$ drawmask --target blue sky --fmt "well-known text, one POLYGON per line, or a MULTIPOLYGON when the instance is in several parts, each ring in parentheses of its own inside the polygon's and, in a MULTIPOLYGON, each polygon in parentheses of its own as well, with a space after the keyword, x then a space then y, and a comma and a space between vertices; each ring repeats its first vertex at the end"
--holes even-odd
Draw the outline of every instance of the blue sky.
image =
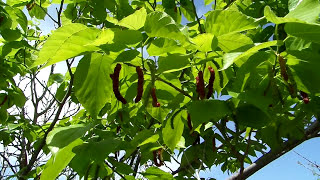
MULTIPOLYGON (((292 150, 276 160, 271 163, 250 177, 249 180, 271 180, 269 179, 278 180, 317 180, 317 177, 312 174, 309 170, 302 166, 298 164, 298 160, 308 167, 307 162, 302 158, 295 153, 292 150)), ((293 150, 297 152, 310 160, 315 162, 320 163, 319 149, 320 147, 320 138, 315 138, 303 143, 293 150)), ((200 177, 210 177, 215 178, 218 180, 222 180, 227 178, 231 175, 224 172, 223 174, 219 167, 212 167, 210 171, 202 172, 200 177)), ((203 0, 195 0, 198 14, 200 17, 209 10, 211 9, 211 5, 205 6, 203 0)), ((50 33, 51 29, 53 29, 52 22, 49 18, 46 18, 45 21, 41 21, 41 29, 45 31, 44 35, 45 34, 50 33)), ((64 72, 67 70, 58 68, 56 70, 60 69, 59 72, 64 72)), ((60 67, 63 68, 64 64, 60 67)))

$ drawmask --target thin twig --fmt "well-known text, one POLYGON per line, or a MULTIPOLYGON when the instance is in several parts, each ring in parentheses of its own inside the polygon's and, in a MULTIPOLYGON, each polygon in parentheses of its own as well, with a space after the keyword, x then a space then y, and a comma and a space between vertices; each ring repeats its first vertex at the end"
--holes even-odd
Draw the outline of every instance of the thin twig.
POLYGON ((107 162, 105 162, 108 167, 110 168, 116 173, 123 179, 126 180, 126 178, 120 173, 112 166, 106 161, 107 162))
MULTIPOLYGON (((21 170, 22 171, 21 175, 24 176, 28 174, 31 170, 34 164, 37 160, 37 158, 42 149, 45 145, 46 143, 46 139, 48 135, 53 129, 58 120, 64 106, 64 105, 71 94, 73 83, 74 77, 72 73, 70 75, 70 81, 67 92, 64 97, 62 101, 59 105, 57 112, 54 118, 54 119, 45 133, 43 138, 40 144, 36 150, 34 151, 29 163, 25 169, 21 170)), ((67 62, 68 69, 71 69, 71 65, 67 62)))
POLYGON ((193 8, 196 19, 199 27, 200 34, 204 33, 204 32, 201 26, 200 19, 197 14, 196 8, 195 5, 194 0, 192 0, 193 8))
POLYGON ((16 173, 16 172, 12 165, 11 164, 9 160, 10 159, 8 159, 1 153, 0 152, 1 157, 7 162, 10 168, 14 173, 15 175, 16 173))
POLYGON ((173 88, 184 95, 190 98, 191 100, 192 98, 188 93, 177 87, 171 83, 159 77, 156 78, 156 79, 165 83, 173 88))

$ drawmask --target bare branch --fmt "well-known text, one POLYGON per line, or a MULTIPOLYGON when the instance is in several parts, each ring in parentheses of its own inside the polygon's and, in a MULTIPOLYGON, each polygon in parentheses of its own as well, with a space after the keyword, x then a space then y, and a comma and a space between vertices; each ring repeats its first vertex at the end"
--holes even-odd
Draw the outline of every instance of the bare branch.
POLYGON ((284 142, 281 149, 274 151, 270 151, 261 157, 248 167, 244 169, 243 174, 244 175, 240 176, 240 173, 236 173, 229 178, 229 180, 236 180, 245 179, 247 178, 267 165, 291 150, 303 142, 309 139, 316 137, 320 130, 320 124, 318 120, 314 122, 305 130, 305 134, 304 138, 297 140, 288 141, 284 142))

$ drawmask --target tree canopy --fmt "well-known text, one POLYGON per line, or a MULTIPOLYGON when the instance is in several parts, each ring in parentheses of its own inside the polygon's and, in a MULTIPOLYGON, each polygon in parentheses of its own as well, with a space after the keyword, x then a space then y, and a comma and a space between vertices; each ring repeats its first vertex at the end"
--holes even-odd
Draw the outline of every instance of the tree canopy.
POLYGON ((93 179, 178 179, 193 178, 200 179, 199 172, 218 165, 223 172, 235 173, 229 179, 245 179, 274 160, 308 139, 319 137, 320 123, 318 119, 320 114, 320 0, 205 0, 200 2, 211 6, 210 10, 201 14, 195 0, 0 0, 0 140, 1 178, 38 179, 55 179, 59 177, 93 179), (44 35, 43 22, 52 24, 55 29, 44 35), (63 73, 56 67, 63 67, 67 70, 63 73), (173 162, 177 164, 174 169, 170 166, 173 162))

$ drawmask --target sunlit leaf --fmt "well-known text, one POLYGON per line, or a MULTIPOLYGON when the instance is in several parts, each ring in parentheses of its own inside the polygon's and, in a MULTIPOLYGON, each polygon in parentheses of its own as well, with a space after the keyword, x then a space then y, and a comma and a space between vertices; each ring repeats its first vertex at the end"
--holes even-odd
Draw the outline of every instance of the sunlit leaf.
POLYGON ((206 31, 206 32, 211 33, 217 36, 234 32, 241 32, 247 30, 257 28, 258 24, 255 19, 254 19, 243 14, 238 11, 228 10, 215 10, 210 13, 206 19, 205 25, 206 31))
POLYGON ((84 52, 98 49, 94 46, 84 46, 89 43, 95 41, 100 32, 100 30, 94 28, 90 28, 81 24, 73 24, 69 24, 60 28, 53 32, 53 33, 48 39, 40 51, 39 56, 36 60, 32 66, 33 67, 43 64, 46 66, 77 56, 84 52))
POLYGON ((111 67, 111 63, 114 61, 104 54, 94 53, 93 54, 84 56, 80 62, 75 73, 75 81, 76 95, 80 103, 90 112, 91 116, 95 118, 108 101, 110 101, 111 96, 112 92, 112 81, 109 75, 113 73, 111 67))

